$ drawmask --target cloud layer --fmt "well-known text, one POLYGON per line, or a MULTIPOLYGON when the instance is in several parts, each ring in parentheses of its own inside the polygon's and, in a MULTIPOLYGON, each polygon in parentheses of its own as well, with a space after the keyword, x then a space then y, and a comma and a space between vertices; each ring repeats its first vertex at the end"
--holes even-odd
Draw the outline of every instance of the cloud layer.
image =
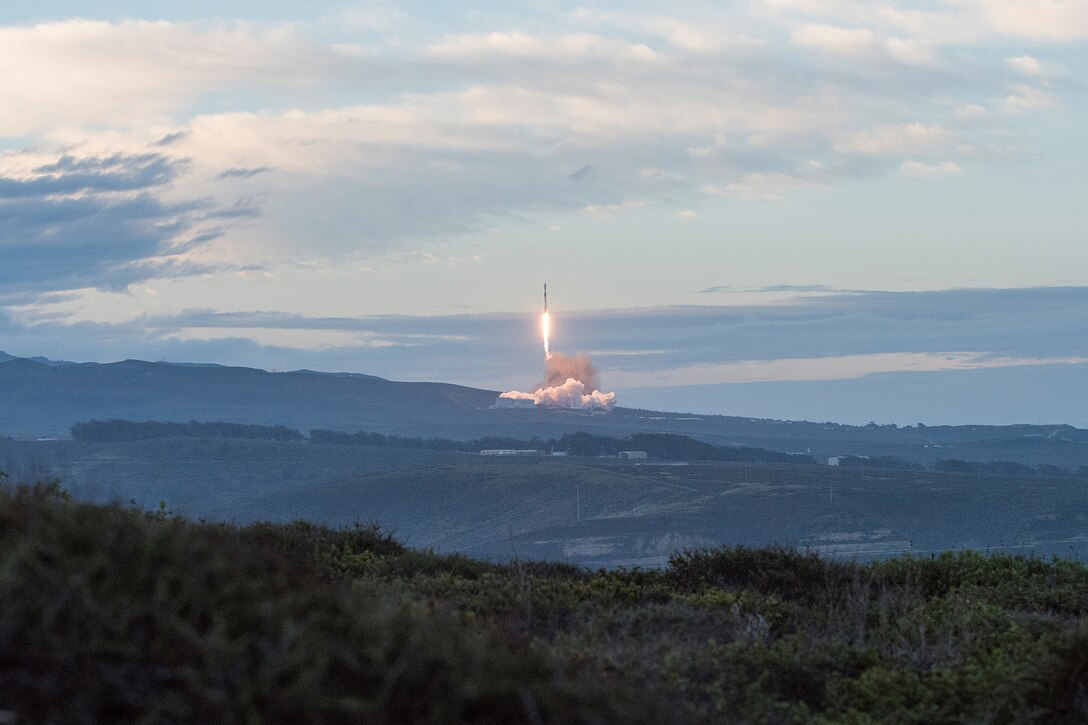
MULTIPOLYGON (((993 43, 1071 44, 1088 35, 1076 4, 939 2, 928 5, 768 1, 726 11, 676 7, 669 13, 553 10, 518 28, 504 15, 452 15, 442 25, 392 12, 381 23, 345 18, 270 23, 252 20, 202 22, 65 20, 0 28, 0 78, 5 89, 0 138, 35 138, 34 151, 10 151, 2 160, 7 173, 53 152, 68 167, 0 178, 7 239, 46 249, 31 217, 86 218, 89 229, 70 224, 53 243, 64 247, 71 236, 76 258, 96 247, 107 264, 172 254, 167 243, 195 224, 194 211, 210 200, 229 206, 240 202, 261 215, 219 224, 222 241, 207 248, 201 263, 284 265, 305 248, 307 255, 331 262, 441 244, 452 236, 484 232, 499 220, 578 212, 601 220, 657 207, 678 219, 695 219, 693 205, 722 197, 750 202, 780 202, 799 189, 835 186, 853 178, 901 174, 928 179, 964 174, 974 160, 1025 149, 1017 116, 1056 109, 1062 101, 1047 63, 1036 49, 994 54, 993 43), (104 184, 124 184, 139 200, 106 200, 104 184), (116 252, 105 253, 100 224, 118 228, 116 252), (470 19, 484 29, 459 30, 470 19), (112 158, 114 169, 95 167, 112 158)), ((10 276, 46 290, 86 286, 87 276, 31 262, 10 276)), ((174 263, 146 263, 140 269, 173 275, 174 263)), ((105 285, 124 285, 123 274, 105 285)))
MULTIPOLYGON (((1088 356, 1088 287, 994 290, 981 289, 926 292, 843 292, 803 293, 786 302, 761 305, 671 307, 556 313, 557 346, 593 355, 604 386, 657 387, 667 376, 670 384, 742 381, 746 379, 800 380, 832 377, 855 377, 872 372, 920 369, 964 369, 1034 364, 1067 364, 1088 356), (755 370, 765 367, 762 377, 735 377, 736 370, 755 370), (831 367, 815 365, 818 360, 835 360, 831 367), (698 371, 698 380, 683 376, 698 371)), ((194 360, 201 350, 220 350, 212 360, 270 367, 308 367, 353 369, 396 378, 449 380, 479 385, 537 382, 541 342, 534 314, 504 314, 428 316, 312 317, 284 312, 228 312, 190 310, 164 315, 144 315, 109 325, 25 316, 9 317, 5 345, 16 343, 25 355, 30 341, 40 349, 57 350, 58 339, 70 340, 59 352, 74 357, 90 337, 114 342, 105 359, 133 346, 146 358, 177 358, 183 349, 194 360), (238 346, 245 339, 260 339, 265 345, 238 346)))

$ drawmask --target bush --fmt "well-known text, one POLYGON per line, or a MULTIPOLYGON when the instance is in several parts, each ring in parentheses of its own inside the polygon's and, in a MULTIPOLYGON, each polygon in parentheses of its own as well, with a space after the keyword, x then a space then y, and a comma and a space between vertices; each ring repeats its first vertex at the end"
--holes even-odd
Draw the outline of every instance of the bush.
POLYGON ((304 524, 234 528, 145 515, 131 510, 74 503, 59 496, 56 487, 38 486, 0 494, 0 703, 30 722, 184 721, 189 722, 513 722, 598 722, 618 717, 617 698, 595 683, 578 683, 567 670, 497 628, 467 628, 443 610, 397 596, 386 587, 351 585, 323 562, 334 552, 370 552, 383 557, 404 551, 394 542, 367 529, 334 532, 304 524))

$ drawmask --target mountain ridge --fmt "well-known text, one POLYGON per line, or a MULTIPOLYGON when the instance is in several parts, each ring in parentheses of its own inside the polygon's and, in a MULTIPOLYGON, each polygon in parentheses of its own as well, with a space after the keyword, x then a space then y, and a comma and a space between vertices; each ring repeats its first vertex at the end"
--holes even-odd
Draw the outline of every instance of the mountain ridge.
POLYGON ((92 419, 120 419, 136 421, 217 421, 286 426, 305 431, 319 428, 352 432, 362 430, 392 435, 463 440, 491 437, 552 438, 581 431, 624 437, 633 433, 677 433, 715 444, 761 447, 789 453, 808 453, 818 460, 843 455, 866 456, 895 455, 909 461, 928 463, 947 458, 984 461, 1010 460, 1031 465, 1046 463, 1075 468, 1088 462, 1088 431, 1067 425, 867 426, 650 411, 619 407, 607 415, 567 409, 490 410, 498 392, 449 383, 393 381, 367 374, 302 370, 283 372, 208 363, 166 363, 131 359, 108 363, 49 363, 0 353, 0 435, 26 439, 67 432, 70 425, 92 419))

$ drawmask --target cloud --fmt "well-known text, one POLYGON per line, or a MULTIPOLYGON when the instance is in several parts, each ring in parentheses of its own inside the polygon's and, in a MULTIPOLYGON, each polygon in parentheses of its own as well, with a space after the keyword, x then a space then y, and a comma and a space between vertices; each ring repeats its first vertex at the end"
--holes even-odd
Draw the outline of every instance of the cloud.
POLYGON ((710 143, 704 146, 688 148, 688 153, 693 157, 703 159, 712 158, 728 150, 729 145, 725 138, 722 134, 715 134, 710 143))
POLYGON ((859 425, 872 421, 883 423, 942 425, 1062 423, 1088 428, 1088 418, 1079 402, 1088 397, 1088 364, 1058 364, 1046 366, 1018 366, 925 372, 899 371, 873 374, 845 380, 769 382, 621 390, 623 405, 651 410, 673 410, 697 414, 727 412, 732 415, 783 420, 831 421, 859 425))
POLYGON ((1043 75, 1043 71, 1042 66, 1039 60, 1031 56, 1025 55, 1008 58, 1005 63, 1015 72, 1021 75, 1036 77, 1043 75))
POLYGON ((725 292, 748 292, 767 293, 790 292, 835 292, 844 293, 848 291, 822 285, 813 284, 803 285, 794 285, 781 284, 756 287, 742 287, 731 285, 719 285, 698 290, 697 294, 707 294, 725 292))
POLYGON ((1088 6, 1075 0, 958 0, 962 5, 978 13, 983 23, 994 32, 1015 37, 1044 41, 1072 41, 1088 37, 1088 6))
POLYGON ((90 157, 78 159, 70 155, 65 155, 53 162, 34 168, 27 174, 14 177, 0 177, 0 198, 5 200, 23 197, 45 197, 76 194, 80 192, 93 193, 131 191, 165 184, 174 178, 182 165, 158 154, 145 154, 133 156, 115 154, 108 157, 90 157))
POLYGON ((906 65, 925 66, 938 66, 941 62, 934 45, 929 41, 918 39, 890 38, 885 43, 886 52, 895 60, 906 65))
POLYGON ((930 178, 938 176, 957 175, 964 173, 957 163, 950 161, 944 161, 933 164, 928 164, 910 160, 906 160, 900 166, 900 171, 904 174, 916 178, 930 178))
POLYGON ((1014 84, 1014 93, 1004 98, 1003 105, 1006 111, 1017 114, 1049 109, 1055 106, 1056 102, 1050 95, 1038 88, 1025 84, 1014 84))
POLYGON ((70 20, 26 26, 0 27, 0 68, 19 69, 2 75, 6 102, 0 106, 0 135, 17 136, 40 132, 44 128, 101 123, 104 118, 117 125, 142 125, 151 120, 161 123, 204 94, 245 84, 254 92, 265 91, 273 95, 288 94, 308 81, 316 82, 342 62, 327 48, 310 42, 288 27, 259 29, 243 23, 202 27, 192 24, 133 20, 116 23, 87 20, 70 20))
POLYGON ((534 35, 523 32, 491 32, 449 36, 427 48, 426 55, 447 61, 464 62, 492 62, 498 59, 539 59, 562 62, 591 59, 618 62, 653 62, 659 56, 647 45, 608 38, 592 33, 572 33, 553 35, 534 35))
POLYGON ((1041 42, 1048 41, 1068 42, 1088 37, 1088 9, 1082 3, 1069 0, 946 0, 936 3, 869 3, 856 0, 763 0, 760 4, 773 15, 785 19, 815 19, 875 28, 889 32, 906 32, 931 42, 946 44, 966 44, 997 36, 1020 38, 1041 42))
POLYGON ((879 53, 882 47, 873 32, 864 28, 847 28, 829 25, 805 25, 795 30, 790 37, 795 44, 832 54, 853 57, 870 57, 879 53))
POLYGON ((611 384, 619 388, 628 389, 764 382, 846 380, 879 373, 900 372, 926 372, 1031 366, 1072 365, 1088 363, 1088 357, 1075 356, 1056 358, 1002 358, 980 353, 943 351, 932 353, 900 352, 744 361, 712 364, 701 364, 656 371, 649 375, 642 371, 618 372, 611 375, 611 384))
MULTIPOLYGON (((767 288, 795 293, 767 304, 676 307, 555 313, 561 336, 554 341, 568 351, 592 350, 606 388, 621 380, 625 387, 649 387, 662 380, 684 385, 694 380, 789 379, 868 374, 878 371, 959 369, 1017 365, 1063 365, 1088 355, 1088 287, 951 290, 924 292, 840 292, 804 285, 767 288)), ((538 374, 540 346, 535 313, 482 315, 317 317, 280 312, 227 312, 192 310, 174 314, 142 315, 110 325, 67 322, 63 319, 24 319, 25 312, 10 311, 9 330, 0 336, 0 348, 67 359, 131 357, 182 359, 179 351, 188 350, 188 360, 287 368, 343 369, 399 379, 444 380, 493 388, 517 387, 538 374), (256 339, 275 349, 252 347, 256 339)))
POLYGON ((182 255, 218 237, 222 231, 207 222, 217 209, 211 200, 165 201, 162 193, 185 167, 185 163, 154 153, 132 155, 114 154, 106 157, 65 155, 45 163, 35 162, 39 155, 9 154, 0 165, 0 253, 5 261, 0 267, 0 290, 44 292, 85 287, 121 289, 140 279, 204 273, 209 267, 184 260, 182 255))
POLYGON ((606 204, 591 204, 583 207, 582 212, 587 216, 598 218, 606 218, 622 213, 647 208, 648 202, 644 200, 627 200, 618 203, 606 204))
POLYGON ((588 164, 579 169, 579 170, 568 175, 567 178, 576 181, 581 180, 593 173, 593 164, 588 164))
POLYGON ((792 172, 751 172, 745 174, 735 181, 724 184, 709 184, 702 187, 703 192, 712 196, 733 197, 748 201, 775 202, 779 201, 791 190, 798 187, 815 185, 823 182, 825 175, 821 164, 810 160, 792 172))
POLYGON ((103 209, 120 201, 108 195, 148 192, 168 221, 118 239, 161 237, 158 246, 205 239, 200 265, 255 264, 290 275, 300 257, 325 265, 413 250, 429 253, 497 227, 514 237, 520 223, 541 226, 562 214, 610 218, 638 208, 688 209, 705 194, 749 202, 779 201, 805 187, 896 173, 905 159, 935 167, 963 163, 960 154, 1000 158, 1007 147, 1030 151, 1035 139, 1018 126, 1024 114, 1058 106, 1066 87, 1009 86, 1008 56, 1024 59, 983 26, 953 32, 967 19, 992 17, 987 9, 966 0, 916 7, 811 1, 737 5, 711 11, 679 6, 664 12, 557 12, 522 20, 508 14, 451 11, 460 25, 395 12, 396 20, 304 23, 101 21, 74 20, 0 28, 0 66, 6 99, 0 110, 0 137, 10 147, 31 144, 35 153, 0 156, 4 199, 39 199, 41 213, 76 214, 75 195, 88 192, 103 209), (34 155, 97 160, 98 167, 37 170, 27 165, 34 155), (816 62, 797 47, 845 59, 849 62, 816 62), (72 195, 58 206, 48 193, 72 195))
POLYGON ((635 24, 642 29, 665 39, 674 47, 694 54, 705 54, 725 51, 738 45, 747 46, 753 42, 750 38, 738 37, 720 23, 687 21, 676 17, 654 16, 638 20, 635 24))
POLYGON ((956 119, 963 121, 974 121, 987 118, 990 112, 983 106, 976 104, 964 104, 957 106, 954 110, 954 115, 956 119))
POLYGON ((247 179, 257 175, 271 171, 273 168, 266 166, 251 168, 230 168, 218 174, 215 178, 220 180, 232 178, 247 179))
POLYGON ((950 146, 954 139, 953 133, 942 125, 914 122, 906 124, 886 124, 870 130, 845 133, 837 137, 834 143, 835 150, 841 153, 869 155, 882 155, 905 154, 937 150, 950 146))
POLYGON ((169 146, 185 139, 189 135, 188 132, 178 132, 174 133, 171 133, 164 136, 156 142, 156 146, 164 147, 169 146))

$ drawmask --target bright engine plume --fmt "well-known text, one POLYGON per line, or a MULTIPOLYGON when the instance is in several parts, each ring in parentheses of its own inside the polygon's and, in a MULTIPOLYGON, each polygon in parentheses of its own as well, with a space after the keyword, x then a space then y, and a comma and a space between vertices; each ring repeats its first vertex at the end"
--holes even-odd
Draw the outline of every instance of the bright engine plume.
POLYGON ((542 330, 544 350, 546 361, 550 356, 550 319, 548 310, 547 293, 547 286, 545 282, 544 287, 544 308, 542 316, 542 330))
POLYGON ((615 401, 615 392, 603 393, 599 391, 599 375, 586 353, 579 353, 572 357, 559 353, 552 353, 550 349, 550 318, 547 299, 547 287, 545 283, 544 288, 544 308, 541 320, 541 326, 545 355, 545 380, 533 393, 510 391, 502 393, 500 397, 521 400, 532 400, 535 406, 582 409, 611 410, 615 401))

